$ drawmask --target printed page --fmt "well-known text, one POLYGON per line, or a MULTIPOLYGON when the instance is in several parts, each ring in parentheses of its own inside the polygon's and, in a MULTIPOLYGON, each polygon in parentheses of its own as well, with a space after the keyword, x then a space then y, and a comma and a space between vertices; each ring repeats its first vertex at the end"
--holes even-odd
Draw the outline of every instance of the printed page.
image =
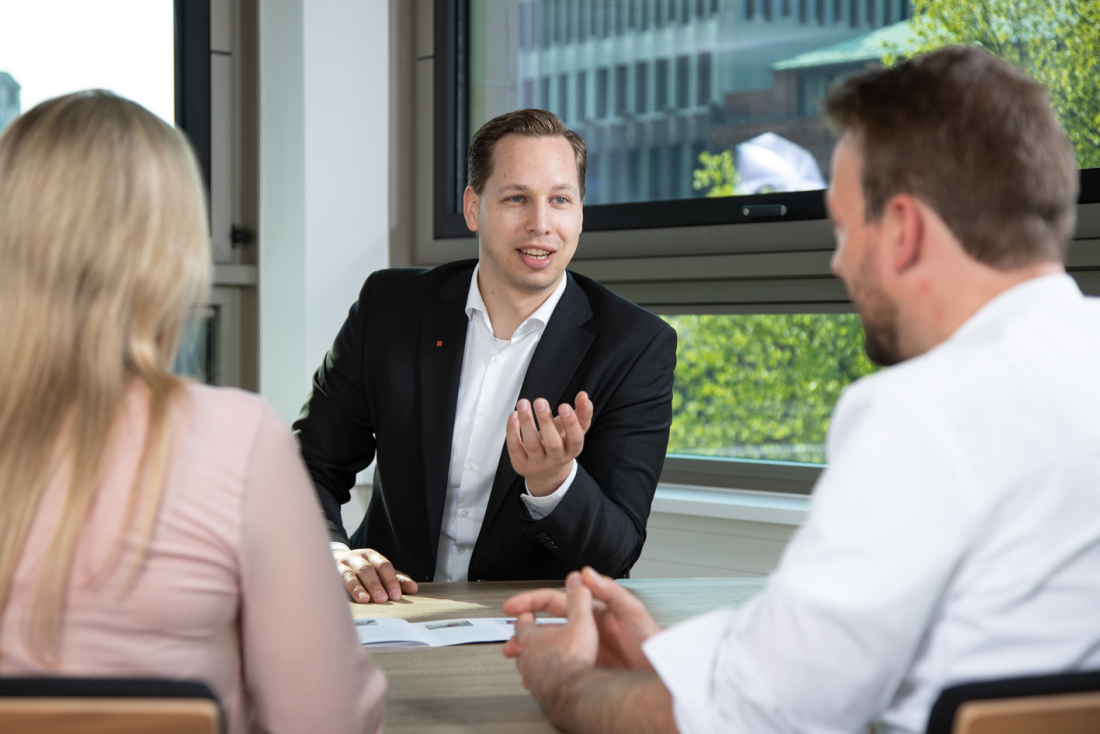
POLYGON ((380 618, 359 619, 355 621, 358 638, 362 645, 369 648, 434 646, 432 638, 428 637, 421 625, 411 624, 404 620, 395 618, 378 617, 380 618))
MULTIPOLYGON (((410 626, 424 628, 426 635, 431 638, 433 647, 476 643, 497 642, 505 642, 514 635, 514 618, 474 618, 472 619, 442 620, 434 622, 418 623, 410 626)), ((567 620, 556 618, 540 618, 536 621, 540 624, 551 623, 563 623, 567 620)))

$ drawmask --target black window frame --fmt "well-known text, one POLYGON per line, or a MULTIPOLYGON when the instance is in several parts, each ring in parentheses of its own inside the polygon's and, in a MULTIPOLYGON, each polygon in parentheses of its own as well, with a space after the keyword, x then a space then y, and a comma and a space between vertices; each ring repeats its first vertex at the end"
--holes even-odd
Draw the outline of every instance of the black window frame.
POLYGON ((210 1, 174 0, 174 48, 175 119, 176 125, 190 141, 200 165, 206 190, 210 192, 211 176, 211 41, 210 34, 211 12, 210 1))
MULTIPOLYGON (((471 237, 462 213, 462 195, 466 185, 466 151, 471 133, 469 127, 469 0, 434 0, 434 151, 436 164, 433 185, 434 237, 441 240, 471 237)), ((667 228, 749 223, 786 222, 827 219, 823 190, 734 196, 737 205, 732 207, 730 197, 678 199, 629 203, 590 205, 585 208, 585 231, 592 232, 647 228, 667 228), (782 215, 770 213, 784 208, 782 215)), ((180 126, 191 135, 208 176, 209 162, 209 20, 206 24, 206 74, 193 70, 188 78, 190 85, 206 84, 205 123, 201 121, 201 101, 186 101, 185 123, 180 126), (205 136, 206 158, 202 158, 203 132, 205 136)), ((1100 168, 1081 170, 1079 204, 1100 202, 1100 168)), ((177 41, 179 37, 181 7, 204 6, 209 18, 209 4, 177 0, 177 41)), ((596 80, 594 108, 597 117, 601 107, 596 80)), ((605 97, 602 103, 610 114, 613 109, 605 97)), ((195 44, 201 42, 189 37, 184 44, 195 44)), ((182 114, 177 95, 177 119, 182 114)), ((743 7, 747 10, 754 5, 747 1, 743 7)), ((189 28, 196 21, 188 15, 189 28)), ((177 58, 177 76, 182 67, 177 58)), ((196 57, 194 63, 196 68, 202 61, 196 57)))

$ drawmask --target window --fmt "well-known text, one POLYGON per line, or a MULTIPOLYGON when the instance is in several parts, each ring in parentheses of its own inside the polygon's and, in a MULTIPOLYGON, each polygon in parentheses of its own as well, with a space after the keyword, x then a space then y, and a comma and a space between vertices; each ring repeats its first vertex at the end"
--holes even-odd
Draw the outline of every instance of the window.
POLYGON ((626 113, 627 109, 628 73, 628 67, 624 65, 615 66, 615 115, 621 117, 626 113))
POLYGON ((587 80, 588 76, 586 72, 581 72, 577 74, 576 91, 576 117, 577 121, 582 122, 586 120, 588 114, 587 109, 587 80))
POLYGON ((525 50, 532 48, 532 5, 524 3, 519 6, 519 40, 520 48, 525 50))
POLYGON ((703 105, 709 104, 711 95, 711 77, 712 55, 708 53, 699 54, 697 73, 697 87, 696 104, 703 105))
POLYGON ((639 62, 635 67, 635 95, 634 99, 635 103, 634 107, 635 113, 640 115, 648 112, 648 63, 644 62, 639 62))
POLYGON ((608 69, 604 68, 597 70, 596 97, 596 114, 597 118, 602 119, 607 118, 609 90, 608 69))
POLYGON ((812 314, 731 315, 713 314, 663 316, 676 329, 678 340, 673 405, 673 418, 668 451, 669 455, 730 458, 817 464, 825 462, 825 436, 831 414, 842 390, 851 382, 876 370, 863 353, 863 329, 856 314, 812 314))
POLYGON ((686 56, 679 56, 676 60, 676 107, 682 109, 688 107, 689 103, 689 92, 690 88, 689 84, 690 74, 690 57, 686 56))
POLYGON ((4 3, 4 20, 0 27, 0 82, 7 95, 0 126, 44 100, 74 91, 92 88, 104 88, 138 102, 171 125, 176 122, 174 34, 174 0, 153 0, 121 7, 110 0, 87 0, 79 3, 68 3, 64 14, 58 14, 55 8, 37 3, 4 3), (59 63, 63 59, 79 59, 79 63, 59 63))
POLYGON ((564 120, 570 119, 568 112, 568 77, 565 73, 558 77, 558 86, 556 102, 556 107, 561 118, 564 120))
POLYGON ((668 106, 669 64, 668 59, 657 59, 655 67, 654 94, 655 110, 660 111, 664 111, 668 106))
MULTIPOLYGON (((637 169, 644 179, 618 189, 611 176, 589 187, 586 233, 615 229, 824 219, 823 190, 828 178, 833 138, 817 111, 822 92, 842 76, 882 62, 892 43, 915 44, 913 26, 881 25, 910 11, 900 0, 732 0, 718 8, 729 12, 702 32, 683 32, 709 7, 694 0, 598 0, 510 1, 468 0, 450 5, 436 1, 457 17, 467 3, 479 20, 494 13, 494 27, 517 28, 522 42, 527 22, 552 22, 546 11, 552 6, 567 37, 570 17, 596 15, 600 32, 566 49, 504 43, 502 34, 469 33, 460 37, 478 45, 501 39, 491 69, 483 62, 468 69, 470 81, 494 92, 467 96, 452 86, 446 113, 455 137, 442 141, 438 150, 452 184, 444 215, 448 224, 435 224, 441 237, 463 236, 467 233, 458 205, 468 134, 491 117, 529 102, 562 113, 594 152, 656 145, 682 148, 683 162, 676 185, 668 185, 667 173, 645 165, 637 169), (588 85, 585 115, 558 86, 561 75, 596 75, 588 85), (700 140, 714 157, 710 170, 693 157, 694 145, 700 140), (651 12, 666 25, 656 34, 641 30, 651 12), (668 197, 696 198, 705 197, 689 210, 676 205, 668 197), (639 206, 600 210, 598 204, 612 201, 639 206), (744 206, 730 206, 718 196, 744 197, 744 206), (756 25, 761 19, 776 27, 763 36, 756 25), (555 87, 546 93, 540 87, 548 77, 555 87), (619 32, 614 44, 602 40, 619 32), (656 190, 663 199, 648 198, 656 190), (710 180, 704 189, 694 184, 710 180)), ((1086 110, 1097 110, 1096 92, 1073 91, 1087 75, 1056 75, 1058 68, 1091 68, 1096 58, 1062 66, 1027 61, 1047 55, 1020 54, 1021 43, 1004 43, 1004 24, 970 34, 956 32, 980 21, 980 16, 962 14, 943 43, 979 42, 1037 67, 1029 70, 1056 87, 1070 87, 1072 99, 1052 88, 1052 95, 1068 126, 1085 125, 1075 138, 1082 161, 1094 161, 1100 135, 1086 110)), ((1063 44, 1057 39, 1082 37, 1067 18, 1049 21, 1065 27, 1044 41, 1055 55, 1072 54, 1074 44, 1063 44)), ((437 79, 465 79, 466 70, 455 55, 462 47, 456 34, 451 52, 441 48, 437 58, 455 60, 437 79)), ((965 7, 983 0, 937 0, 936 8, 965 7)), ((1100 168, 1099 163, 1082 163, 1084 168, 1100 168)), ((1025 8, 1046 6, 1033 0, 1025 8)), ((471 59, 487 58, 471 51, 471 59)))
MULTIPOLYGON (((673 441, 664 480, 752 489, 786 487, 772 475, 764 484, 729 480, 731 466, 811 477, 820 469, 822 439, 837 391, 868 367, 859 348, 862 338, 842 285, 828 274, 830 234, 824 221, 775 221, 778 217, 743 213, 787 207, 786 220, 819 220, 825 214, 820 190, 827 176, 832 139, 816 114, 822 93, 840 76, 881 62, 881 55, 844 55, 854 49, 882 49, 883 34, 913 14, 909 1, 891 0, 876 11, 874 0, 770 0, 730 0, 710 7, 722 17, 700 34, 681 26, 697 8, 694 2, 658 0, 637 7, 636 24, 621 42, 603 42, 614 21, 610 2, 596 0, 580 7, 597 30, 570 56, 529 47, 495 71, 470 67, 470 79, 484 78, 518 97, 529 80, 574 73, 575 104, 563 108, 589 147, 584 249, 572 267, 669 319, 680 334, 673 441), (820 178, 779 190, 774 179, 750 177, 752 156, 775 154, 776 137, 792 143, 816 165, 820 178), (700 391, 692 380, 706 371, 707 360, 736 367, 706 375, 714 390, 700 391), (755 369, 761 350, 784 366, 773 374, 755 369), (719 183, 696 188, 699 172, 719 175, 719 183), (764 13, 779 15, 779 25, 764 29, 757 25, 764 13), (638 38, 648 7, 655 33, 638 38), (736 182, 720 179, 724 165, 738 171, 736 182), (827 351, 791 348, 795 344, 829 344, 827 351), (736 201, 705 196, 731 189, 736 201), (754 374, 765 383, 761 393, 751 394, 754 374), (769 225, 740 228, 739 223, 764 220, 769 225), (761 33, 781 33, 782 41, 769 42, 761 33), (612 118, 623 110, 635 120, 612 118), (816 379, 796 381, 799 371, 816 379), (749 424, 738 434, 735 423, 749 424)), ((1082 167, 1082 201, 1100 201, 1100 148, 1083 134, 1074 139, 1082 167)), ((1078 89, 1051 89, 1058 110, 1069 110, 1072 98, 1096 105, 1097 92, 1087 82, 1078 89)), ((448 235, 437 217, 431 263, 453 257, 455 243, 445 238, 466 234, 465 225, 448 235)), ((1068 53, 1070 29, 1020 43, 1051 43, 1056 53, 1068 53)), ((941 41, 993 44, 1000 26, 941 41)), ((471 130, 503 109, 468 110, 471 130)), ((511 0, 498 6, 512 13, 532 0, 511 0)), ((436 70, 450 52, 437 45, 436 70)), ((937 0, 941 7, 978 0, 937 0)))
MULTIPOLYGON (((200 2, 176 4, 173 0, 150 0, 122 5, 112 0, 87 0, 66 4, 63 12, 42 3, 6 3, 0 31, 0 130, 25 111, 52 97, 91 88, 103 88, 139 103, 160 118, 184 131, 192 141, 206 180, 209 185, 211 148, 209 38, 193 31, 210 24, 209 8, 200 2), (59 63, 59 59, 79 59, 79 63, 59 63)), ((218 309, 208 305, 195 313, 185 329, 173 371, 212 384, 219 383, 218 360, 215 350, 220 319, 218 309)))

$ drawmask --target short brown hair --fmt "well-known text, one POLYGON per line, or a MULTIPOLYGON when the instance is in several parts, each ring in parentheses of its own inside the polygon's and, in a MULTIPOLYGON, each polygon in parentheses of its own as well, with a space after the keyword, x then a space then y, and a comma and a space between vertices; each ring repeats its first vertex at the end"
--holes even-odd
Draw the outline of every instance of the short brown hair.
POLYGON ((829 93, 824 106, 827 121, 837 134, 852 133, 863 152, 862 182, 868 222, 878 220, 890 198, 903 192, 920 198, 937 212, 972 258, 1003 271, 1040 261, 1064 261, 1075 222, 1079 176, 1074 154, 1042 87, 1019 70, 979 48, 954 46, 916 57, 895 67, 871 71, 850 77, 829 93))
POLYGON ((585 179, 587 164, 587 152, 585 143, 579 134, 568 129, 557 115, 548 111, 537 109, 524 109, 499 115, 485 123, 474 135, 469 146, 467 162, 468 184, 476 194, 480 195, 493 170, 493 151, 497 143, 506 135, 513 134, 530 137, 562 136, 570 143, 574 151, 576 160, 580 195, 583 201, 585 193, 585 179))

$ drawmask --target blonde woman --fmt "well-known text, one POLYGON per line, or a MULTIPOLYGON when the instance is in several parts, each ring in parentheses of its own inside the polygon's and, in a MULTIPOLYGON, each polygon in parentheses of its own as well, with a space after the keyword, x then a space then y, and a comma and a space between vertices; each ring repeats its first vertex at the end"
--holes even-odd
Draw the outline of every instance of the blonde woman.
POLYGON ((384 679, 357 643, 345 597, 333 565, 316 500, 292 437, 269 407, 253 395, 186 383, 169 373, 187 312, 203 299, 210 260, 204 197, 194 158, 182 136, 138 105, 104 92, 84 92, 46 101, 11 124, 0 139, 0 675, 149 676, 203 680, 216 691, 225 709, 230 733, 256 728, 282 732, 371 732, 381 730, 384 679))

